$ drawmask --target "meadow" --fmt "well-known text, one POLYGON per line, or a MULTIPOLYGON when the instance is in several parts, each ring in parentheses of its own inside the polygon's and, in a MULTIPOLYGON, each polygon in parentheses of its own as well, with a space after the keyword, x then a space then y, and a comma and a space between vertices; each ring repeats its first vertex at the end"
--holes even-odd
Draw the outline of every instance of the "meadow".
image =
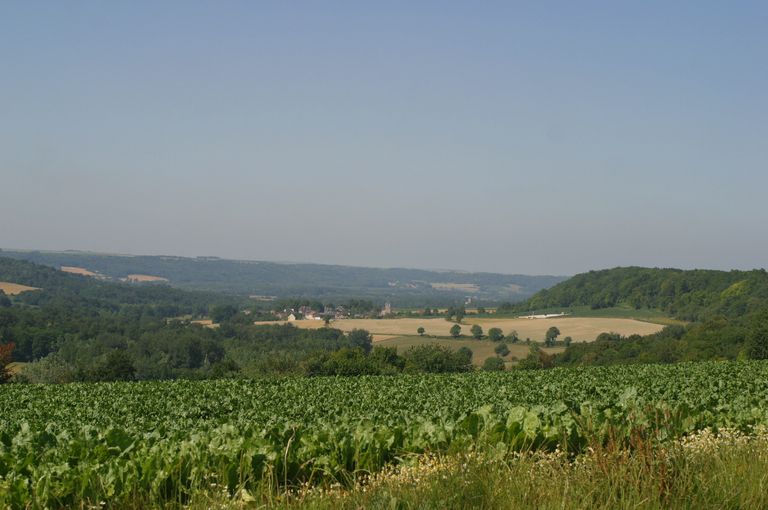
POLYGON ((5 386, 0 396, 0 507, 24 508, 103 506, 102 501, 113 507, 186 507, 215 496, 230 502, 253 502, 304 487, 354 487, 361 479, 425 455, 466 455, 476 451, 495 459, 512 459, 516 454, 553 453, 569 460, 608 447, 630 451, 644 444, 671 444, 703 430, 726 430, 749 434, 768 423, 768 362, 708 362, 671 365, 646 365, 442 375, 340 378, 287 378, 279 379, 5 386))

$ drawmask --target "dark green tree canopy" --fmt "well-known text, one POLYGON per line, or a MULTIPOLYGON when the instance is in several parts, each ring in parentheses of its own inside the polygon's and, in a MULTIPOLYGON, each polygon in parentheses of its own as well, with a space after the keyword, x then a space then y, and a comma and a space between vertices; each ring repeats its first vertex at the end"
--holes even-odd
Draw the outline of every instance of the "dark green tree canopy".
POLYGON ((494 356, 485 359, 482 368, 485 371, 501 371, 505 370, 505 363, 501 358, 494 356))
POLYGON ((493 327, 495 328, 490 328, 488 331, 488 338, 493 341, 496 342, 501 341, 504 337, 502 330, 498 328, 493 327))

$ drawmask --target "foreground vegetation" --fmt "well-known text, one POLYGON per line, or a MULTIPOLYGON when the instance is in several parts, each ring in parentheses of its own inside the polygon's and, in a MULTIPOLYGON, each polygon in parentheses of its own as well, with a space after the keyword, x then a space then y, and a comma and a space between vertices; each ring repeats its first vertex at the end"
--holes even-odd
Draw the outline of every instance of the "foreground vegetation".
MULTIPOLYGON (((348 509, 368 508, 373 509, 463 509, 467 508, 504 509, 532 508, 541 509, 606 509, 627 508, 650 509, 720 509, 727 508, 760 509, 768 507, 768 435, 763 431, 751 436, 722 431, 718 434, 705 431, 662 446, 639 442, 632 449, 598 445, 575 458, 559 453, 529 453, 499 457, 473 453, 445 457, 425 456, 413 463, 376 476, 351 490, 305 491, 277 498, 265 492, 249 495, 255 501, 279 508, 348 509)), ((201 498, 196 506, 244 507, 243 501, 232 502, 212 494, 201 498)))
POLYGON ((140 497, 140 506, 183 505, 210 493, 212 484, 230 498, 251 494, 278 493, 308 485, 353 487, 364 475, 375 473, 410 456, 427 454, 462 455, 475 450, 502 460, 517 452, 563 452, 571 458, 599 446, 633 450, 640 444, 663 445, 704 428, 750 431, 768 423, 768 362, 746 362, 640 366, 391 377, 273 379, 250 381, 207 381, 5 386, 0 397, 0 504, 13 506, 77 506, 108 501, 116 506, 130 505, 140 497))

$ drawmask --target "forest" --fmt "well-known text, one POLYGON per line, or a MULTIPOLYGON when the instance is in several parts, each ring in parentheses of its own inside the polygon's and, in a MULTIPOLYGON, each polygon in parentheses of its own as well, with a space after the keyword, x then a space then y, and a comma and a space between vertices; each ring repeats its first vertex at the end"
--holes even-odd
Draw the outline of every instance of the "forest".
POLYGON ((768 358, 768 274, 765 270, 737 271, 690 270, 626 267, 584 273, 538 293, 525 303, 507 305, 506 311, 521 311, 588 306, 597 310, 620 306, 630 307, 635 310, 655 309, 681 322, 653 335, 624 337, 608 332, 599 336, 596 342, 573 344, 551 360, 543 360, 537 365, 599 365, 621 363, 669 363, 683 361, 768 358))

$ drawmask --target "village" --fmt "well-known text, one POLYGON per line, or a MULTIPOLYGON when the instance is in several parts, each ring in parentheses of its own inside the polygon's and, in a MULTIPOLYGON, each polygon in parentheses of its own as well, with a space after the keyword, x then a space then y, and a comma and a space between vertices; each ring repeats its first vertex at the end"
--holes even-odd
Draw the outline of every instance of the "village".
POLYGON ((344 319, 359 319, 380 317, 381 318, 394 315, 391 303, 387 302, 380 310, 373 309, 369 311, 353 311, 343 305, 324 305, 321 310, 319 306, 313 306, 305 305, 294 307, 286 307, 279 311, 272 312, 281 320, 291 322, 303 320, 311 320, 324 321, 344 319))

